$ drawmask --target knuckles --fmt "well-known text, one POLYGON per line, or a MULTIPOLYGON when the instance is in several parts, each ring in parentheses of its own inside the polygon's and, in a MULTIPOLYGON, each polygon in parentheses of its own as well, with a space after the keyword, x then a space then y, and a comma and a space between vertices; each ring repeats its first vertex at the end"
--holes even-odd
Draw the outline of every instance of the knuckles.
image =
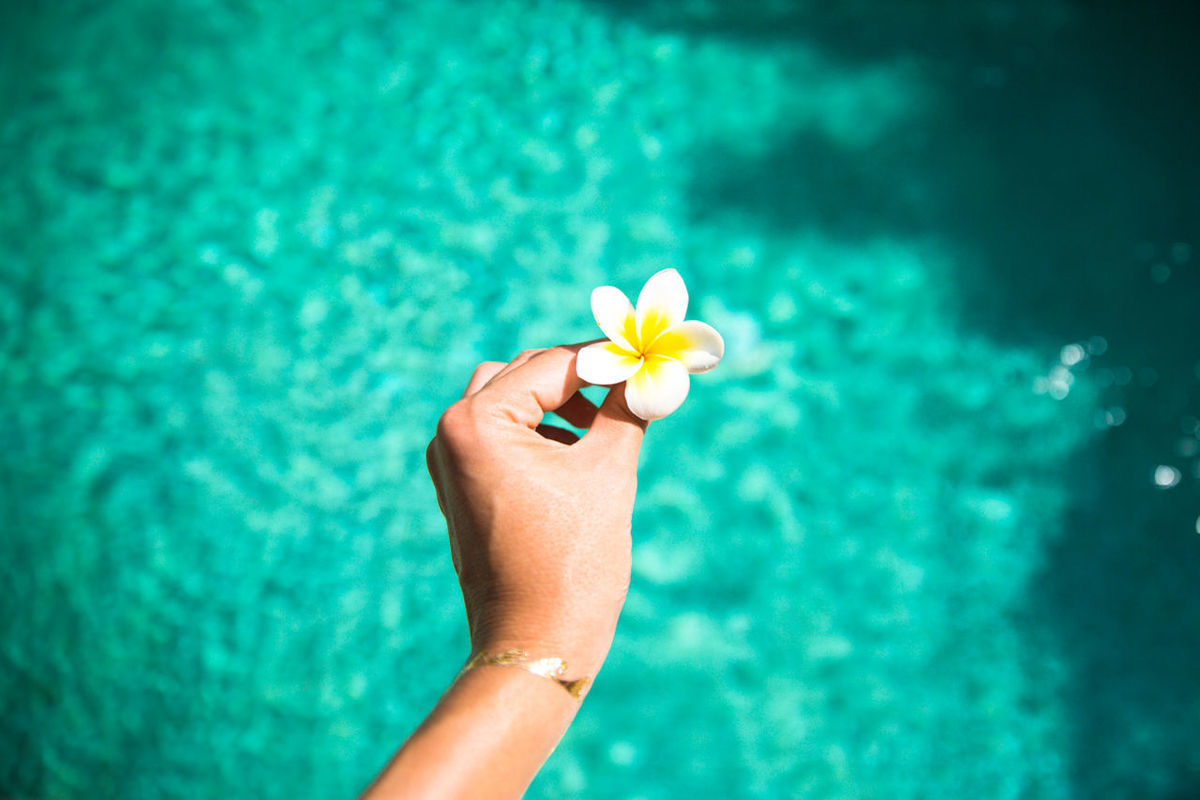
POLYGON ((471 415, 469 399, 462 399, 449 406, 439 420, 436 431, 436 437, 448 446, 453 446, 467 433, 467 429, 471 426, 471 415))
POLYGON ((577 351, 571 347, 561 345, 550 348, 534 348, 523 350, 508 365, 494 361, 480 362, 473 371, 468 394, 451 405, 442 415, 437 423, 436 438, 449 453, 456 454, 477 446, 486 439, 488 423, 494 423, 496 415, 496 403, 503 394, 488 390, 487 385, 506 367, 518 367, 535 358, 552 356, 570 360, 577 351))
POLYGON ((534 348, 521 351, 513 361, 513 363, 523 363, 546 351, 544 348, 534 348))
POLYGON ((490 361, 486 361, 479 364, 473 372, 470 382, 471 386, 480 383, 486 383, 485 377, 489 379, 505 366, 502 362, 490 361))
POLYGON ((481 404, 473 396, 461 399, 450 406, 438 421, 436 432, 436 437, 451 454, 458 455, 470 449, 477 447, 484 438, 484 429, 486 422, 481 404))

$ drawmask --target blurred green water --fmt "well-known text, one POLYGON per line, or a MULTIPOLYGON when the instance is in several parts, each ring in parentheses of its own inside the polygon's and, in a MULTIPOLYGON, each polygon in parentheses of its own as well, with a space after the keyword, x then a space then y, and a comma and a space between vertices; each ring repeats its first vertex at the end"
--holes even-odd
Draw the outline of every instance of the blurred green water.
POLYGON ((467 653, 459 601, 422 455, 435 421, 479 360, 593 335, 586 295, 602 282, 633 291, 657 268, 678 266, 692 288, 692 313, 725 333, 729 357, 646 442, 635 528, 635 580, 612 658, 577 722, 530 797, 986 797, 1187 796, 1200 770, 1186 743, 1200 700, 1190 677, 1200 613, 1188 587, 1197 563, 1195 296, 1194 115, 1170 89, 1195 63, 1179 55, 1166 3, 1135 18, 1063 4, 847 6, 576 3, 299 3, 123 2, 15 6, 6 10, 0 217, 3 572, 0 602, 0 792, 17 797, 337 797, 360 789, 430 706, 467 653), (1178 486, 1155 488, 1155 466, 1180 469, 1178 486))

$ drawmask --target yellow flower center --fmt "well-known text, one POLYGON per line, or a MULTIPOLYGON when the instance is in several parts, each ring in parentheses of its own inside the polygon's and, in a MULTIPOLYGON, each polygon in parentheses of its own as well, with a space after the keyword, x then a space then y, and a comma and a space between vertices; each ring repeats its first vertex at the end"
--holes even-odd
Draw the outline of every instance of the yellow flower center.
POLYGON ((680 334, 670 331, 670 320, 663 314, 651 311, 644 315, 639 326, 636 313, 630 313, 626 318, 622 327, 621 334, 629 344, 635 354, 642 357, 656 356, 678 359, 681 351, 687 348, 687 339, 680 334))

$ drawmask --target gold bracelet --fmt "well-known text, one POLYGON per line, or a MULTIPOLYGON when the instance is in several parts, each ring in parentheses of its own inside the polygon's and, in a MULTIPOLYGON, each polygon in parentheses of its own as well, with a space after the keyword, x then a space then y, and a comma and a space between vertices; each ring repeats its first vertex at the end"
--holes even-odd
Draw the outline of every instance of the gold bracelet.
POLYGON ((492 656, 482 652, 472 655, 455 680, 474 668, 491 665, 517 667, 536 675, 552 680, 563 688, 575 699, 581 702, 583 693, 591 679, 587 677, 571 680, 562 678, 568 668, 564 660, 557 657, 548 657, 531 660, 527 651, 522 649, 511 649, 492 656))

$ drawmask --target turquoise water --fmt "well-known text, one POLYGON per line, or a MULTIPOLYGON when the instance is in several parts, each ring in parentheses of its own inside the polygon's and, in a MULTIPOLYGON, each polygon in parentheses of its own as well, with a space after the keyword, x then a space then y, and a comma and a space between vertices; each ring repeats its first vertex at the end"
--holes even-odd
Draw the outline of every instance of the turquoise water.
POLYGON ((692 289, 692 314, 724 332, 729 353, 674 416, 652 426, 641 463, 632 588, 609 664, 529 797, 664 798, 1190 797, 1200 790, 1197 571, 1200 567, 1200 332, 1196 323, 1200 114, 1188 92, 1200 76, 1183 5, 1147 4, 1137 11, 1061 2, 874 4, 541 2, 227 2, 9 3, 0 24, 0 438, 0 794, 17 798, 338 797, 360 790, 428 709, 466 657, 465 622, 422 449, 477 361, 595 335, 587 294, 609 282, 632 294, 653 271, 677 266, 692 289))

